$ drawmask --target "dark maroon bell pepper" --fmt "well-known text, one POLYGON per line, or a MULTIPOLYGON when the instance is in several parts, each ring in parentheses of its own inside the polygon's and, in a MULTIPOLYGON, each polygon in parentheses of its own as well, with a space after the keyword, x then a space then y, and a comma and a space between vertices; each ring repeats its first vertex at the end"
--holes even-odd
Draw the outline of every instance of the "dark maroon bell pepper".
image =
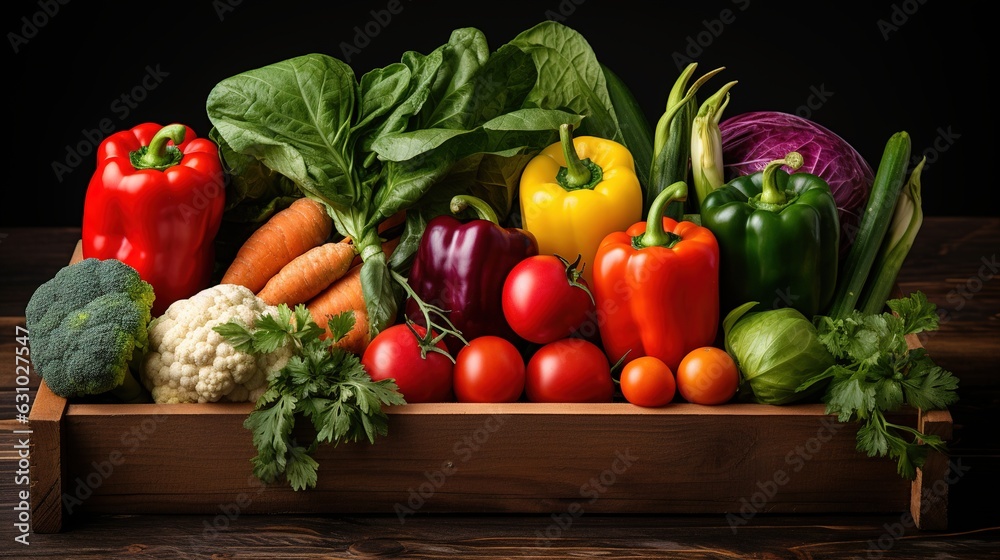
MULTIPOLYGON (((443 214, 429 221, 421 238, 408 279, 409 284, 418 297, 427 303, 448 311, 448 318, 467 341, 486 335, 500 336, 516 343, 520 340, 505 320, 502 308, 502 294, 504 282, 511 269, 525 258, 538 254, 537 239, 524 229, 502 227, 491 207, 480 199, 468 196, 456 196, 452 201, 452 211, 457 214, 468 207, 476 212, 480 218, 465 222, 455 217, 443 214)), ((423 315, 413 298, 408 298, 406 305, 406 315, 417 324, 423 324, 423 315)), ((462 347, 463 342, 453 336, 446 336, 445 341, 453 357, 462 347)))

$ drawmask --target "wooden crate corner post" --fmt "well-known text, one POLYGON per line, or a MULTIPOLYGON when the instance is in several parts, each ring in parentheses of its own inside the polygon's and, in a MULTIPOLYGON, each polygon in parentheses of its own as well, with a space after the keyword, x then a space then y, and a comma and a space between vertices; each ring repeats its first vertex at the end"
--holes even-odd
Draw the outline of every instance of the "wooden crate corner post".
POLYGON ((62 432, 63 420, 67 406, 67 400, 54 394, 43 381, 39 385, 34 403, 29 414, 29 424, 32 432, 29 457, 30 463, 30 475, 32 530, 36 533, 55 533, 62 530, 63 516, 62 502, 64 471, 65 466, 62 456, 62 432))
MULTIPOLYGON (((950 461, 948 455, 931 449, 923 466, 917 470, 917 474, 911 485, 910 513, 917 529, 931 531, 946 530, 948 525, 948 502, 950 461)), ((924 434, 937 436, 946 442, 952 439, 953 421, 949 410, 936 410, 932 411, 919 411, 918 428, 924 434)))

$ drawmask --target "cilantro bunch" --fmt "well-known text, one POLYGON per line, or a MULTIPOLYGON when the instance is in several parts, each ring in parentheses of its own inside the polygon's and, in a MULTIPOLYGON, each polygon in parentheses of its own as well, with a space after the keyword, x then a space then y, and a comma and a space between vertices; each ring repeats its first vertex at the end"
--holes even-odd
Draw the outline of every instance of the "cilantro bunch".
POLYGON ((388 419, 382 405, 406 404, 393 380, 373 381, 355 355, 334 345, 354 327, 355 318, 351 312, 345 312, 328 319, 331 337, 321 338, 325 331, 315 323, 304 305, 297 305, 294 310, 281 303, 276 314, 265 314, 256 320, 252 329, 234 320, 214 328, 239 350, 256 354, 267 354, 289 343, 295 349, 294 354, 280 371, 270 378, 267 390, 257 401, 243 426, 251 430, 258 455, 252 459, 254 475, 268 484, 284 477, 296 491, 316 486, 319 464, 312 456, 320 444, 367 439, 371 444, 379 435, 386 435, 388 419), (296 430, 296 420, 308 420, 313 430, 296 430))
POLYGON ((959 381, 952 373, 936 365, 923 348, 911 348, 906 339, 907 335, 936 330, 939 324, 935 306, 919 291, 906 297, 886 301, 890 311, 875 314, 854 310, 840 320, 818 315, 815 321, 820 339, 837 361, 823 373, 804 381, 798 390, 803 391, 813 384, 830 379, 823 398, 828 414, 836 414, 840 422, 856 421, 861 424, 857 436, 857 448, 871 456, 887 456, 897 460, 897 472, 906 479, 914 479, 917 468, 922 466, 930 449, 945 451, 945 442, 938 436, 925 434, 913 428, 889 422, 884 415, 908 406, 924 410, 942 409, 958 400, 957 389, 959 381))

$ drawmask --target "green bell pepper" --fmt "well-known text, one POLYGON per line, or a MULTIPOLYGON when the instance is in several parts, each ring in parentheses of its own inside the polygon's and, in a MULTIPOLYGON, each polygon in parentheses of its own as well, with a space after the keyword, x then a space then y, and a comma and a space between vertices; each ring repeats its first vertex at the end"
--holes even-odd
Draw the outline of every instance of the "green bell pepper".
POLYGON ((701 206, 702 225, 714 233, 720 246, 720 302, 722 315, 749 301, 759 302, 752 311, 793 307, 809 318, 825 311, 834 294, 838 273, 840 225, 836 203, 828 183, 818 176, 807 173, 789 173, 779 168, 784 164, 794 171, 802 165, 802 156, 792 151, 783 159, 770 162, 763 170, 736 178, 707 194, 701 206))

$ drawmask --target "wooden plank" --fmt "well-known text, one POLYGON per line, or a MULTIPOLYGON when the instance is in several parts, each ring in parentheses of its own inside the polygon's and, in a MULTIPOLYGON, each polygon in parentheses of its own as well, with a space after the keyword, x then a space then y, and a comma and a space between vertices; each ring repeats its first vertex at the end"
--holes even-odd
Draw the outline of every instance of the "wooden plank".
POLYGON ((580 506, 593 513, 732 513, 735 524, 744 522, 759 513, 874 512, 906 511, 910 484, 896 475, 894 462, 860 457, 855 448, 856 429, 815 413, 815 407, 732 406, 720 414, 706 414, 703 406, 681 405, 653 412, 623 403, 588 411, 586 405, 490 404, 490 413, 472 413, 476 405, 446 404, 400 406, 390 417, 390 433, 372 445, 365 443, 321 448, 316 457, 321 465, 319 485, 308 492, 294 492, 284 482, 265 488, 253 478, 249 462, 255 451, 243 423, 247 406, 214 405, 210 417, 200 413, 201 405, 170 405, 187 409, 181 413, 156 414, 161 405, 71 405, 66 417, 67 494, 80 499, 78 511, 113 513, 211 513, 238 506, 244 513, 370 513, 407 515, 411 512, 503 512, 556 513, 580 506))
POLYGON ((80 228, 4 228, 2 233, 7 234, 0 244, 0 260, 3 264, 3 274, 0 274, 0 316, 23 316, 25 307, 31 296, 40 284, 54 276, 57 271, 66 264, 71 255, 74 243, 80 239, 80 228))
MULTIPOLYGON (((917 477, 911 483, 911 499, 910 512, 916 527, 925 530, 944 530, 948 528, 948 513, 949 489, 953 476, 948 457, 943 453, 932 450, 928 453, 924 466, 917 470, 917 477)), ((925 435, 935 435, 947 442, 952 439, 953 420, 948 410, 923 412, 919 417, 918 427, 925 435)))
POLYGON ((29 416, 31 435, 31 446, 30 453, 32 530, 38 533, 49 533, 62 530, 63 514, 62 496, 64 471, 66 467, 62 433, 62 419, 67 407, 67 401, 51 392, 44 382, 39 387, 29 416))
POLYGON ((901 290, 907 294, 918 290, 924 292, 930 301, 937 305, 940 322, 939 330, 919 335, 922 342, 935 363, 959 376, 963 390, 981 387, 995 387, 997 342, 1000 338, 1000 321, 996 320, 1000 304, 1000 272, 997 259, 997 240, 1000 236, 1000 218, 935 217, 924 222, 897 278, 901 290))

